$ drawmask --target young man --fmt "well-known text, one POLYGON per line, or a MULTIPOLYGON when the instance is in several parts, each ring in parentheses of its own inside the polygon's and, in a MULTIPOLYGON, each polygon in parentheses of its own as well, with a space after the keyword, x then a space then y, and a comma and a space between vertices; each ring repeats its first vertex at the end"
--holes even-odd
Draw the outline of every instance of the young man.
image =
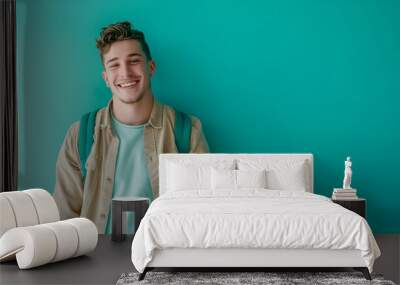
MULTIPOLYGON (((158 197, 158 154, 163 153, 178 153, 174 133, 176 111, 168 106, 160 104, 153 96, 151 86, 151 78, 155 71, 156 66, 142 32, 131 28, 130 22, 121 22, 103 28, 96 42, 104 68, 102 75, 112 94, 112 98, 107 106, 96 113, 93 136, 94 140, 86 162, 86 176, 82 174, 82 165, 78 146, 80 122, 76 122, 70 127, 59 153, 56 169, 56 181, 54 197, 59 208, 62 219, 77 217, 87 217, 95 223, 100 233, 110 233, 111 197, 142 196, 152 199, 158 197)), ((191 127, 189 152, 198 153, 208 152, 208 145, 202 132, 200 120, 190 116, 191 127)))

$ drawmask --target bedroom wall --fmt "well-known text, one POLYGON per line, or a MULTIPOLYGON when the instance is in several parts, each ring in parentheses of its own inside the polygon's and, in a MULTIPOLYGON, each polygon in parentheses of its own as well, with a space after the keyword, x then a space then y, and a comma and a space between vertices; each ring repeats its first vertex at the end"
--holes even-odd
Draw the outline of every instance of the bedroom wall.
POLYGON ((17 42, 20 157, 19 165, 20 188, 41 187, 53 192, 56 156, 68 127, 85 112, 106 104, 111 96, 101 80, 101 67, 94 41, 101 27, 120 20, 129 20, 145 32, 157 66, 153 84, 155 96, 162 101, 201 118, 212 152, 243 153, 313 153, 315 157, 315 193, 330 196, 333 187, 339 187, 342 183, 344 158, 349 155, 353 158, 353 185, 367 201, 368 220, 375 233, 400 233, 400 192, 399 171, 400 151, 399 113, 400 99, 400 2, 395 0, 337 1, 286 0, 280 1, 217 1, 81 0, 17 0, 17 42))

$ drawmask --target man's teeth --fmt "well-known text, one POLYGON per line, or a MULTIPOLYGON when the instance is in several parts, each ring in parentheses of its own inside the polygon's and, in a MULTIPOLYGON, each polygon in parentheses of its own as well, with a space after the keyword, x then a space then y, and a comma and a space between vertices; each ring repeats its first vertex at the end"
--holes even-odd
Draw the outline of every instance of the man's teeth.
POLYGON ((117 85, 123 88, 130 87, 136 84, 138 82, 136 81, 133 82, 121 83, 117 85))

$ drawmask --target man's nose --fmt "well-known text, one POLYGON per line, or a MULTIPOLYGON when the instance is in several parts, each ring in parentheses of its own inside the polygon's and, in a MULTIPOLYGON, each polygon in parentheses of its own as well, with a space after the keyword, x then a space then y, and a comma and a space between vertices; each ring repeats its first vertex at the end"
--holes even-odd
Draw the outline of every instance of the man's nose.
POLYGON ((125 77, 130 77, 132 74, 132 72, 129 65, 127 64, 123 64, 121 70, 121 75, 125 77))

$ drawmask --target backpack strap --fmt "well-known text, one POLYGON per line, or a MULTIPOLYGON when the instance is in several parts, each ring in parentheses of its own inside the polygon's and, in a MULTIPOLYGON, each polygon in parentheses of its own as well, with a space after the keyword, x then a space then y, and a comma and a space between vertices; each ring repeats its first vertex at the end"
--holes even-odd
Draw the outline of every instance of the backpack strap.
POLYGON ((84 181, 87 173, 86 166, 86 162, 91 150, 94 140, 93 136, 94 134, 94 130, 95 126, 96 116, 98 109, 97 110, 87 113, 82 116, 80 121, 80 125, 78 137, 78 149, 81 165, 81 170, 83 179, 84 181))
POLYGON ((190 117, 186 114, 182 112, 178 111, 174 111, 176 112, 175 121, 174 133, 175 139, 175 143, 177 147, 179 153, 189 153, 190 151, 190 145, 191 129, 192 125, 190 117))

